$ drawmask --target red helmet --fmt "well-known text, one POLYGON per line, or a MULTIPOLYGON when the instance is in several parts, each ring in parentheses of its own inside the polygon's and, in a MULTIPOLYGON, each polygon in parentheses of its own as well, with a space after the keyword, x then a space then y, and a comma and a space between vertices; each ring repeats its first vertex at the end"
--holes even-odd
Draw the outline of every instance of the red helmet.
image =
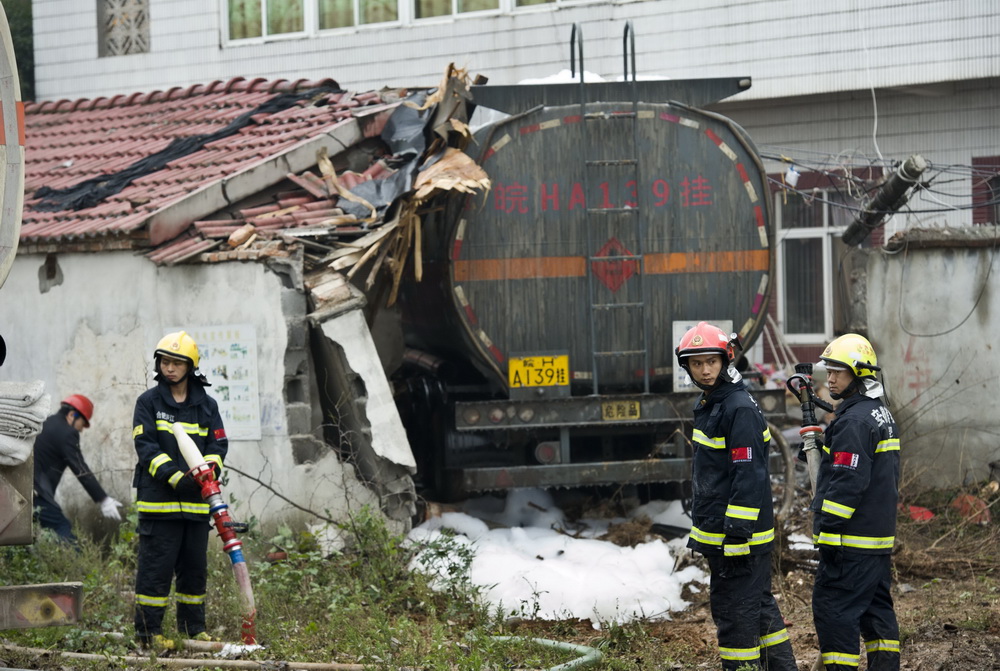
POLYGON ((726 334, 722 329, 703 321, 696 326, 688 330, 682 337, 675 351, 678 362, 681 366, 687 368, 685 357, 716 353, 723 356, 727 365, 733 362, 735 358, 734 338, 726 334))
POLYGON ((82 416, 85 421, 85 425, 89 427, 91 418, 93 413, 93 404, 90 399, 80 394, 72 394, 64 399, 61 403, 74 409, 82 416))

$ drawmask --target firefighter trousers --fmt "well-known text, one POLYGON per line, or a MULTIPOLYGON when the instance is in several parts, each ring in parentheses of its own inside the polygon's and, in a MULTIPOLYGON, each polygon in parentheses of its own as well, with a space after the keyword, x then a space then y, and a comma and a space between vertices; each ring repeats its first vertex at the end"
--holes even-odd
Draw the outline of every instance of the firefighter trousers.
POLYGON ((710 587, 710 601, 712 616, 716 626, 723 671, 733 671, 745 665, 770 671, 798 671, 784 621, 771 590, 771 552, 751 555, 734 560, 718 556, 707 556, 711 572, 710 587))
POLYGON ((73 533, 71 523, 57 504, 45 501, 36 496, 35 501, 35 517, 43 529, 49 529, 56 533, 60 538, 74 545, 77 545, 77 539, 73 533))
POLYGON ((162 622, 168 602, 172 579, 176 577, 175 592, 177 628, 180 633, 191 637, 205 631, 205 597, 207 581, 207 550, 210 526, 207 521, 169 520, 144 520, 138 523, 139 539, 135 593, 135 609, 134 620, 136 635, 140 641, 147 642, 154 634, 162 634, 162 622))
POLYGON ((832 563, 821 559, 817 571, 812 602, 814 622, 826 671, 856 671, 860 661, 859 638, 864 638, 867 657, 867 668, 871 671, 896 671, 900 668, 899 631, 890 591, 891 581, 891 556, 845 552, 832 563))

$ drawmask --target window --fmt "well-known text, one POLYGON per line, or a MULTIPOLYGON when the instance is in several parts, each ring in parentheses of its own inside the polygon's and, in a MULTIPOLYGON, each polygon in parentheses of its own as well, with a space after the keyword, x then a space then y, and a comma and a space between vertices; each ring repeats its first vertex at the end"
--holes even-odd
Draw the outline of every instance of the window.
POLYGON ((229 40, 236 40, 306 33, 311 32, 310 27, 314 24, 319 31, 368 24, 398 21, 398 0, 228 0, 228 18, 229 40))
POLYGON ((991 157, 981 158, 973 157, 972 162, 973 167, 972 182, 973 214, 973 224, 989 224, 996 225, 1000 224, 1000 157, 991 157))
POLYGON ((480 11, 494 10, 499 9, 499 0, 415 0, 415 19, 425 18, 480 11))
POLYGON ((305 0, 229 0, 228 15, 229 37, 233 40, 305 32, 305 0))
POLYGON ((98 0, 99 57, 108 57, 144 53, 148 53, 150 46, 148 7, 149 0, 98 0))
POLYGON ((813 190, 808 198, 796 194, 786 197, 783 192, 776 193, 778 283, 778 317, 788 341, 793 344, 816 344, 825 342, 834 334, 835 324, 843 323, 844 313, 850 307, 842 305, 839 279, 845 270, 839 265, 846 249, 840 239, 843 229, 852 221, 854 204, 842 192, 831 190, 813 190))
MULTIPOLYGON (((396 22, 410 23, 415 20, 471 14, 481 12, 512 11, 523 8, 545 5, 554 10, 561 5, 576 3, 581 0, 225 0, 223 5, 229 40, 269 39, 292 35, 313 35, 317 32, 373 24, 396 22)), ((150 0, 98 0, 118 3, 139 2, 146 3, 150 0)))

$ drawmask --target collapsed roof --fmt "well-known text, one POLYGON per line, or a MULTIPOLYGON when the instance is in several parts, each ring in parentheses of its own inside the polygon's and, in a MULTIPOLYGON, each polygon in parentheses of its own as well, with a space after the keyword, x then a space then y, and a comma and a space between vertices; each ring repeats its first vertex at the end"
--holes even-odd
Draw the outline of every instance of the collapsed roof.
POLYGON ((237 79, 143 94, 84 100, 26 104, 26 194, 19 252, 136 250, 157 264, 253 260, 288 254, 290 248, 303 247, 311 267, 353 273, 355 264, 371 262, 376 272, 388 253, 403 256, 393 268, 402 267, 418 205, 441 190, 468 191, 489 188, 485 174, 454 146, 469 136, 465 121, 468 81, 464 72, 450 65, 441 86, 434 91, 395 89, 357 93, 342 90, 335 81, 237 79), (439 105, 450 97, 459 104, 439 105))

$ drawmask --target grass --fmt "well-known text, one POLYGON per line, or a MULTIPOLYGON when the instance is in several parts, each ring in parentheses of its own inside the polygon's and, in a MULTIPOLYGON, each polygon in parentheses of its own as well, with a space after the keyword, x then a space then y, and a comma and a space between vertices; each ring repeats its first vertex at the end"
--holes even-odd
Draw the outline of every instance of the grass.
MULTIPOLYGON (((533 643, 525 636, 504 640, 514 633, 500 615, 481 605, 467 575, 472 553, 448 537, 421 549, 388 532, 378 515, 362 509, 342 529, 353 539, 349 550, 324 557, 311 537, 284 532, 277 538, 263 538, 252 531, 243 536, 257 607, 257 637, 266 649, 247 654, 249 659, 295 661, 359 663, 374 669, 416 668, 451 671, 518 668, 547 668, 577 659, 577 652, 533 643), (429 577, 409 569, 419 549, 426 562, 441 557, 459 557, 449 574, 432 589, 429 577), (260 560, 278 545, 287 552, 287 559, 271 562, 260 560)), ((132 618, 132 604, 136 543, 134 518, 121 524, 118 534, 99 543, 83 538, 77 553, 47 534, 40 534, 32 547, 0 547, 0 580, 9 585, 78 581, 83 583, 82 619, 78 626, 5 631, 6 642, 19 646, 106 655, 100 663, 57 660, 21 659, 4 652, 5 662, 38 668, 43 660, 54 668, 131 668, 115 658, 136 654, 132 618), (116 632, 124 636, 108 641, 105 632, 116 632)), ((218 639, 239 643, 243 607, 226 554, 210 549, 207 617, 208 631, 218 639)), ((164 627, 168 637, 175 623, 172 604, 167 610, 164 627)))
MULTIPOLYGON (((362 509, 342 526, 343 535, 351 539, 347 550, 326 556, 312 536, 284 529, 275 536, 263 536, 255 524, 243 538, 258 610, 256 634, 266 649, 250 653, 248 659, 362 664, 371 669, 417 668, 428 671, 491 671, 503 669, 545 669, 577 659, 577 652, 534 643, 537 638, 581 645, 599 650, 604 657, 596 668, 612 671, 657 671, 690 670, 718 664, 713 625, 693 613, 679 614, 676 621, 606 622, 597 630, 589 620, 536 621, 529 603, 522 606, 519 618, 484 607, 468 577, 473 551, 459 539, 446 537, 420 548, 389 532, 378 515, 362 509), (420 561, 439 566, 447 560, 448 569, 435 581, 411 567, 420 561), (263 559, 276 548, 287 552, 287 559, 271 562, 263 559)), ((97 663, 13 653, 0 647, 0 660, 13 667, 49 669, 137 669, 164 668, 152 662, 128 665, 120 658, 136 653, 132 623, 132 600, 136 546, 134 512, 114 536, 96 542, 83 538, 78 553, 45 534, 29 547, 0 547, 0 582, 9 585, 72 581, 83 582, 82 619, 78 626, 6 631, 2 635, 10 645, 104 655, 97 663), (107 631, 122 635, 109 641, 107 631)), ((912 522, 902 513, 898 532, 901 547, 893 561, 915 591, 901 597, 900 604, 912 604, 903 619, 901 640, 926 639, 929 622, 943 623, 980 636, 1000 635, 1000 596, 995 561, 1000 533, 997 525, 969 525, 949 506, 955 492, 914 500, 915 504, 932 507, 938 516, 929 522, 912 522)), ((213 544, 210 550, 207 617, 209 632, 218 639, 239 643, 242 606, 228 558, 213 544)), ((808 606, 808 592, 794 598, 789 592, 783 604, 808 606)), ((174 631, 173 607, 167 609, 165 628, 174 631)), ((800 638, 797 651, 808 651, 813 643, 800 638)))

